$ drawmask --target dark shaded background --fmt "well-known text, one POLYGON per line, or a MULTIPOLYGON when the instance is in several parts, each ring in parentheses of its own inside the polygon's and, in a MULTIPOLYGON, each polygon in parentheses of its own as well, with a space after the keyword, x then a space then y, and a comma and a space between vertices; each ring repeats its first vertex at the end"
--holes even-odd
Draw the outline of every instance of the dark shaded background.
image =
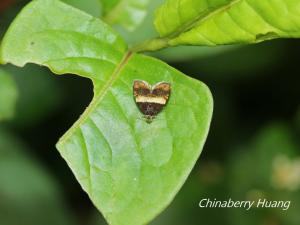
MULTIPOLYGON (((275 40, 255 45, 208 48, 199 47, 175 48, 161 51, 154 54, 182 72, 202 81, 208 85, 213 93, 215 104, 213 121, 208 139, 198 163, 184 186, 168 209, 152 222, 153 225, 170 225, 197 224, 214 225, 219 224, 238 225, 300 225, 300 192, 300 87, 299 64, 300 40, 275 40), (272 200, 292 200, 290 210, 274 209, 221 209, 199 208, 198 203, 203 198, 226 200, 230 198, 237 200, 256 199, 262 197, 272 200)), ((92 99, 92 83, 88 80, 74 75, 60 76, 54 75, 47 69, 32 64, 22 68, 7 65, 0 67, 11 73, 18 86, 19 98, 15 118, 0 125, 0 225, 67 225, 99 225, 105 223, 77 182, 66 164, 55 149, 55 144, 59 138, 77 119, 92 99)), ((12 20, 27 1, 23 0, 0 0, 0 36, 2 36, 12 20)), ((132 34, 116 27, 129 43, 135 43, 148 37, 154 35, 150 15, 141 27, 132 34)), ((97 2, 90 0, 86 1, 66 0, 96 16, 100 15, 100 9, 96 8, 97 2)), ((162 0, 152 2, 150 9, 155 8, 162 0)))

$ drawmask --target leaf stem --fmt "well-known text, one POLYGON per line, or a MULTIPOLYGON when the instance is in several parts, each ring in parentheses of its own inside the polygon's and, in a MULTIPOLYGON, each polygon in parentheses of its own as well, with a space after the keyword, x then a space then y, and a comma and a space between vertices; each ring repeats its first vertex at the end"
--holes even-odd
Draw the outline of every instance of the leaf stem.
POLYGON ((159 50, 163 48, 169 47, 168 39, 164 38, 153 38, 155 39, 150 39, 143 42, 134 46, 129 50, 132 52, 140 52, 151 51, 155 51, 159 50))

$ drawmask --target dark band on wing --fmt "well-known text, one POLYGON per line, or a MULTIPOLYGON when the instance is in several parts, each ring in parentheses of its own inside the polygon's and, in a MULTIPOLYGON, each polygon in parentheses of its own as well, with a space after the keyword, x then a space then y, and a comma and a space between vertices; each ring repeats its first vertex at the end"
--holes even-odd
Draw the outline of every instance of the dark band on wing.
POLYGON ((144 115, 155 116, 162 110, 164 106, 163 104, 153 103, 148 103, 138 102, 137 104, 141 112, 143 112, 144 115))
POLYGON ((135 80, 134 83, 133 88, 134 96, 136 97, 140 95, 141 96, 149 96, 147 95, 151 94, 151 86, 147 83, 143 81, 135 80))

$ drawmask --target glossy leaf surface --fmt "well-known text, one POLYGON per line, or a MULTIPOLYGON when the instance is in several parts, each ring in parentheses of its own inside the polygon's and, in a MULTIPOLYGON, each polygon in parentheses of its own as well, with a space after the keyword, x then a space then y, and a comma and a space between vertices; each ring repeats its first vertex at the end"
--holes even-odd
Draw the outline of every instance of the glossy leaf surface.
POLYGON ((159 8, 156 14, 155 24, 158 32, 167 44, 172 46, 184 44, 194 45, 211 46, 227 44, 244 43, 255 43, 274 38, 300 38, 300 2, 295 0, 206 0, 167 0, 163 6, 159 8))

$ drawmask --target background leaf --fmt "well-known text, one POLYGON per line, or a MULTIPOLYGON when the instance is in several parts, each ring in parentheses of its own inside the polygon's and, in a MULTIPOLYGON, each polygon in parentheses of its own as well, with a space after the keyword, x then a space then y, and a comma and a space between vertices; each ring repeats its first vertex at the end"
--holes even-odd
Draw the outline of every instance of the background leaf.
POLYGON ((152 1, 148 0, 99 0, 102 4, 102 15, 105 22, 112 25, 114 24, 118 24, 131 31, 135 30, 143 21, 147 14, 148 5, 152 1))
POLYGON ((167 0, 164 5, 159 8, 156 14, 155 24, 156 28, 160 35, 164 44, 172 46, 185 44, 194 45, 211 46, 227 44, 244 43, 255 43, 275 38, 296 38, 300 37, 300 2, 293 0, 267 0, 263 1, 257 0, 210 0, 206 1, 200 0, 188 0, 184 1, 178 0, 167 0))
POLYGON ((94 86, 94 98, 91 104, 69 131, 62 137, 57 146, 61 154, 70 166, 76 177, 93 202, 102 212, 111 225, 134 225, 145 224, 154 217, 168 205, 184 182, 200 154, 207 135, 212 113, 212 99, 209 89, 202 83, 186 76, 160 61, 146 56, 138 55, 127 52, 125 43, 112 29, 102 22, 80 11, 55 0, 41 0, 33 2, 27 6, 13 23, 5 37, 1 49, 1 60, 22 66, 29 62, 47 66, 56 74, 73 73, 92 79, 94 86), (151 124, 147 124, 143 119, 133 100, 132 91, 132 84, 135 79, 145 80, 152 84, 163 80, 172 83, 172 95, 166 108, 151 124))
POLYGON ((133 46, 137 44, 142 42, 147 39, 156 37, 157 35, 157 31, 156 31, 153 23, 155 10, 162 4, 164 0, 152 0, 148 5, 147 9, 147 13, 144 19, 139 26, 138 26, 133 30, 130 31, 119 25, 119 27, 117 24, 113 26, 121 35, 126 41, 127 42, 129 46, 133 46))
POLYGON ((87 0, 83 1, 73 0, 63 0, 63 2, 64 2, 75 7, 92 15, 95 17, 100 17, 102 13, 101 12, 101 5, 100 0, 87 0))
POLYGON ((15 107, 17 99, 17 88, 15 82, 11 76, 11 75, 7 73, 0 68, 0 121, 2 120, 11 118, 14 115, 15 107))
MULTIPOLYGON (((144 15, 140 20, 135 20, 133 21, 135 25, 132 29, 128 29, 123 23, 128 23, 128 19, 126 14, 130 13, 123 9, 119 14, 115 15, 116 19, 120 22, 114 21, 105 21, 107 24, 112 25, 115 30, 117 30, 130 46, 141 42, 152 37, 158 36, 153 23, 154 17, 154 11, 162 4, 164 0, 154 0, 150 1, 148 0, 138 1, 138 4, 133 5, 134 1, 130 1, 122 0, 123 1, 115 0, 108 1, 104 0, 88 0, 84 1, 72 0, 64 0, 62 1, 94 16, 99 18, 109 16, 106 14, 114 13, 114 6, 118 4, 124 4, 128 5, 128 9, 136 7, 139 5, 144 4, 143 2, 149 2, 141 8, 135 8, 133 15, 138 12, 140 15, 140 11, 142 11, 144 15), (119 18, 122 14, 125 18, 119 18), (113 10, 113 12, 110 11, 113 10)), ((131 11, 129 17, 132 17, 132 12, 131 11)))

